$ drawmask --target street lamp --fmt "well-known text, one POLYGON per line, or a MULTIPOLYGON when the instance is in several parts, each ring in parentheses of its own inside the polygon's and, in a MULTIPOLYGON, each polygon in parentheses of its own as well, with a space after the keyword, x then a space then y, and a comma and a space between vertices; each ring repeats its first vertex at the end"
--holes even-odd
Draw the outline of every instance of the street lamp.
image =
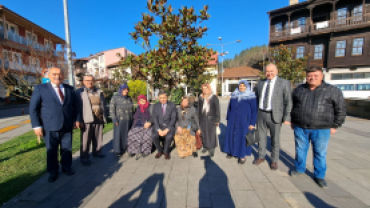
POLYGON ((238 40, 227 43, 223 43, 222 41, 222 37, 217 38, 220 40, 221 44, 207 44, 207 46, 214 45, 221 45, 222 47, 222 51, 220 55, 222 58, 222 65, 221 69, 222 81, 221 85, 222 87, 221 92, 222 90, 222 97, 224 97, 224 90, 223 75, 224 70, 223 67, 223 57, 227 54, 229 53, 227 52, 223 53, 225 52, 223 52, 225 44, 226 45, 227 45, 235 43, 240 43, 241 41, 242 40, 238 40))
POLYGON ((69 84, 75 88, 74 75, 72 63, 72 51, 71 44, 69 23, 68 10, 68 5, 67 0, 63 0, 64 10, 64 16, 65 28, 66 38, 67 52, 67 56, 68 70, 69 84))

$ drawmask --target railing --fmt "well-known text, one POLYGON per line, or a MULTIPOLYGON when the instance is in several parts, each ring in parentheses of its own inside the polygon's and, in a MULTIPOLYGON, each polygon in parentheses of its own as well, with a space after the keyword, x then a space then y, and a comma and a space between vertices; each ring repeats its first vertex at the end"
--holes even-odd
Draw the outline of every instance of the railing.
POLYGON ((16 42, 23 45, 28 45, 28 40, 21 36, 20 36, 17 34, 10 31, 7 32, 8 38, 10 40, 16 42))
POLYGON ((0 60, 0 69, 10 69, 25 72, 31 72, 35 73, 37 72, 41 72, 41 67, 35 64, 29 64, 29 65, 18 63, 14 61, 5 60, 3 63, 1 59, 0 60))
POLYGON ((271 32, 270 36, 272 40, 273 39, 278 39, 287 37, 300 35, 308 33, 309 31, 310 26, 308 25, 309 26, 304 26, 296 28, 291 28, 286 30, 276 31, 271 32))

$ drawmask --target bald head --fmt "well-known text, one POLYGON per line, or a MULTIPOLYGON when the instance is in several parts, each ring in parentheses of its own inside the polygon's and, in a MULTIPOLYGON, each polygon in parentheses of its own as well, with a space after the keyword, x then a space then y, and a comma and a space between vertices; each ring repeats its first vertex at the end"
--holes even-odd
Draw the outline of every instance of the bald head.
POLYGON ((271 80, 275 78, 277 76, 278 72, 278 70, 275 64, 268 64, 266 67, 265 71, 265 75, 267 79, 271 80))
POLYGON ((63 83, 64 79, 64 77, 63 70, 59 68, 50 68, 48 71, 48 76, 50 80, 51 83, 56 85, 58 86, 63 83))

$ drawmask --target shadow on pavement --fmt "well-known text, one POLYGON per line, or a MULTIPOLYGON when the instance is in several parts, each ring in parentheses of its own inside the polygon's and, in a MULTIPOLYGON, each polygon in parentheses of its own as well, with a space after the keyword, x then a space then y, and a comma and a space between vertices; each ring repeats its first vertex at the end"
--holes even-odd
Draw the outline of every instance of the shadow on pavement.
POLYGON ((208 156, 202 156, 200 159, 204 161, 204 165, 206 172, 199 182, 199 207, 228 208, 234 208, 236 207, 231 195, 231 192, 228 185, 228 180, 227 176, 223 170, 208 156))
POLYGON ((304 192, 304 194, 309 202, 310 202, 313 207, 328 208, 335 208, 335 207, 328 204, 321 199, 315 195, 309 192, 304 192))
POLYGON ((165 189, 163 184, 164 180, 164 173, 157 173, 159 174, 154 174, 149 177, 142 183, 132 190, 113 203, 109 208, 120 208, 125 207, 129 208, 138 207, 157 207, 166 208, 167 206, 165 189), (137 192, 141 193, 138 198, 133 198, 137 192), (155 196, 154 199, 150 196, 155 196))

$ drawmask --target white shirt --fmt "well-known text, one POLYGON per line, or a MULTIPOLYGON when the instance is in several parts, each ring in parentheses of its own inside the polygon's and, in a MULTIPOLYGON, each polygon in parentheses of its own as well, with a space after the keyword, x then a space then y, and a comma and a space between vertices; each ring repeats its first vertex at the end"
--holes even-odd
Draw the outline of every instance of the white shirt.
MULTIPOLYGON (((59 99, 60 103, 63 104, 61 99, 59 93, 58 87, 54 84, 51 83, 52 86, 56 94, 59 99)), ((60 84, 59 87, 61 90, 63 94, 64 96, 65 94, 65 92, 63 84, 60 84)))
POLYGON ((270 80, 268 78, 264 84, 262 91, 262 94, 259 101, 259 109, 263 110, 270 111, 272 110, 272 97, 274 90, 274 86, 276 82, 277 76, 275 76, 274 79, 270 80), (269 95, 267 104, 267 108, 265 109, 263 108, 263 104, 265 95, 266 89, 268 82, 270 82, 269 95))
MULTIPOLYGON (((57 86, 54 84, 50 83, 52 86, 56 94, 59 99, 60 103, 63 104, 59 95, 59 91, 57 86)), ((63 84, 60 84, 59 87, 61 90, 63 94, 64 96, 65 94, 65 92, 63 84)), ((38 129, 43 127, 36 127, 32 129, 38 129)))

